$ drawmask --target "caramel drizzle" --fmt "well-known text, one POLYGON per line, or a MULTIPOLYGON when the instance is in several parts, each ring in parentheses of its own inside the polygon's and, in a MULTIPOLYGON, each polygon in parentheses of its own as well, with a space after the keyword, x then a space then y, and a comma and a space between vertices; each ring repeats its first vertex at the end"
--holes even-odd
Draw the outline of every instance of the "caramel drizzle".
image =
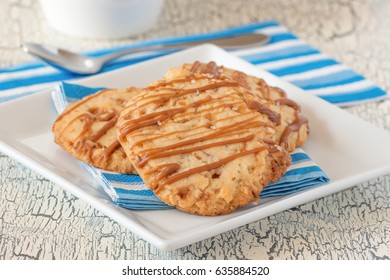
MULTIPOLYGON (((139 129, 150 125, 157 124, 158 121, 161 122, 179 113, 181 113, 192 107, 197 107, 204 103, 208 102, 212 99, 210 97, 194 102, 186 106, 170 109, 149 114, 144 116, 137 119, 132 119, 127 121, 119 127, 120 134, 123 141, 128 134, 134 131, 139 129)), ((239 85, 235 82, 224 81, 195 88, 185 89, 177 92, 165 94, 162 97, 163 100, 168 100, 171 98, 176 98, 193 93, 197 92, 201 92, 212 89, 223 87, 233 87, 239 85)), ((137 110, 147 105, 143 104, 137 105, 137 110)), ((153 102, 160 104, 161 98, 153 102)), ((126 110, 134 105, 132 104, 128 106, 127 105, 126 110)), ((187 81, 192 80, 189 78, 183 80, 187 81)), ((154 98, 157 96, 151 96, 154 98)))
POLYGON ((66 110, 62 112, 62 114, 58 117, 53 125, 53 129, 56 123, 57 123, 76 108, 79 107, 84 104, 88 101, 99 96, 108 90, 103 90, 93 95, 89 96, 86 97, 81 100, 76 104, 71 104, 66 110))
MULTIPOLYGON (((134 105, 139 109, 153 103, 160 105, 164 104, 167 101, 171 99, 181 97, 193 93, 198 92, 200 93, 204 91, 221 87, 234 87, 238 86, 238 83, 229 81, 224 81, 206 85, 199 87, 180 90, 173 88, 168 90, 168 92, 164 92, 159 94, 154 94, 148 97, 148 90, 145 89, 143 94, 139 94, 139 95, 132 99, 132 103, 125 108, 129 108, 134 105), (142 104, 139 103, 140 100, 144 101, 149 99, 153 99, 153 100, 146 102, 142 104)), ((170 81, 169 83, 174 83, 178 81, 183 81, 188 82, 192 80, 197 80, 195 79, 187 78, 185 79, 178 79, 170 81)), ((167 91, 167 89, 163 89, 163 91, 167 91)))
POLYGON ((280 140, 280 144, 286 142, 290 134, 295 132, 299 132, 299 131, 303 125, 308 124, 308 119, 301 114, 301 107, 294 101, 290 99, 286 98, 283 98, 276 100, 276 103, 280 105, 285 105, 290 107, 294 109, 295 111, 295 118, 293 122, 291 123, 286 127, 281 135, 280 140))
MULTIPOLYGON (((76 152, 86 155, 88 161, 92 161, 92 155, 93 149, 100 146, 96 142, 107 133, 107 131, 114 127, 116 123, 118 118, 118 114, 114 111, 108 112, 103 111, 95 115, 91 115, 87 113, 84 113, 73 118, 62 130, 59 134, 60 136, 64 133, 71 127, 74 122, 79 121, 83 121, 83 126, 81 131, 73 143, 73 146, 76 152), (93 134, 90 133, 92 126, 95 121, 105 121, 106 123, 97 131, 93 134)), ((106 149, 104 151, 102 155, 98 160, 100 161, 107 160, 112 153, 121 146, 117 140, 106 149)))
POLYGON ((157 173, 158 174, 154 177, 157 182, 164 178, 165 178, 180 169, 180 165, 176 163, 171 163, 169 164, 165 164, 157 166, 153 168, 148 172, 144 172, 147 174, 153 173, 157 173))
POLYGON ((267 115, 269 119, 277 125, 280 125, 281 121, 281 119, 280 114, 277 113, 273 111, 269 108, 263 104, 257 101, 251 101, 253 102, 249 102, 248 107, 251 109, 253 109, 262 114, 263 114, 267 115))
POLYGON ((94 142, 95 142, 101 138, 102 136, 106 134, 108 130, 114 127, 117 121, 118 117, 116 116, 114 116, 108 121, 107 122, 104 126, 93 135, 90 136, 89 139, 90 140, 94 142))
POLYGON ((255 135, 248 135, 248 136, 231 140, 232 139, 211 143, 202 145, 189 148, 170 151, 164 152, 163 151, 152 154, 147 154, 143 155, 141 160, 137 163, 139 167, 143 167, 149 160, 154 159, 171 156, 174 155, 190 153, 191 152, 209 148, 217 146, 228 145, 228 144, 239 143, 249 141, 253 139, 255 135))
POLYGON ((124 140, 128 134, 139 129, 143 128, 147 126, 158 124, 158 122, 162 122, 174 115, 175 113, 184 111, 186 109, 183 107, 178 107, 180 108, 176 108, 158 112, 146 115, 137 119, 128 121, 123 125, 119 127, 120 137, 124 140))
MULTIPOLYGON (((94 148, 101 148, 103 152, 100 158, 96 159, 99 161, 107 161, 110 156, 116 151, 119 150, 124 154, 119 142, 116 140, 107 147, 103 147, 96 142, 107 133, 107 131, 114 127, 118 118, 118 113, 115 111, 107 112, 98 108, 97 112, 91 112, 92 114, 85 113, 75 117, 60 131, 57 138, 61 138, 63 133, 70 128, 73 123, 79 120, 83 121, 83 126, 82 130, 76 138, 72 145, 76 151, 85 154, 90 162, 92 158, 92 152, 94 148), (94 121, 103 121, 108 122, 93 135, 87 135, 89 134, 94 121)), ((110 90, 107 89, 86 97, 76 103, 70 104, 68 108, 58 117, 52 128, 54 130, 55 125, 75 109, 110 90)), ((118 101, 110 96, 105 96, 114 101, 118 101)), ((130 88, 125 91, 130 91, 134 88, 130 88)))
POLYGON ((156 112, 145 115, 136 119, 127 120, 119 129, 120 134, 123 140, 130 133, 136 130, 164 121, 179 113, 183 112, 192 107, 197 107, 204 103, 208 102, 212 98, 208 97, 201 100, 192 103, 186 106, 179 107, 156 112))
MULTIPOLYGON (((170 88, 165 86, 173 85, 177 83, 184 83, 192 81, 196 81, 204 79, 204 77, 198 76, 190 77, 175 79, 169 81, 161 80, 158 84, 150 86, 144 88, 143 93, 139 94, 132 98, 132 103, 127 105, 127 107, 132 106, 130 105, 135 105, 139 106, 139 101, 144 100, 156 98, 165 98, 169 99, 173 97, 178 97, 182 95, 177 95, 180 91, 178 93, 178 89, 174 87, 170 88), (153 90, 156 90, 160 93, 155 93, 151 96, 148 96, 148 93, 153 90), (167 92, 171 94, 170 96, 166 96, 167 92), (165 87, 161 89, 162 85, 165 87)), ((210 84, 205 86, 203 90, 202 87, 190 88, 186 90, 186 94, 191 93, 197 90, 200 92, 204 90, 211 89, 215 88, 213 86, 218 87, 218 84, 214 83, 215 84, 210 84), (208 86, 211 86, 209 89, 208 86)), ((237 86, 238 84, 234 82, 230 81, 219 82, 225 86, 237 86)), ((219 80, 224 80, 223 78, 219 80)))
POLYGON ((257 87, 258 85, 257 91, 262 93, 263 97, 268 100, 270 100, 270 88, 266 82, 262 79, 259 78, 258 82, 257 83, 257 87))
POLYGON ((110 156, 118 149, 121 148, 120 142, 117 140, 115 141, 105 149, 104 149, 100 160, 103 161, 107 161, 110 156))
MULTIPOLYGON (((295 120, 284 129, 280 139, 280 143, 285 142, 291 133, 299 131, 302 126, 308 123, 308 121, 304 116, 300 114, 300 106, 292 100, 287 98, 285 91, 277 87, 271 87, 262 79, 258 79, 256 91, 261 92, 264 98, 271 101, 271 89, 278 94, 279 99, 275 100, 277 105, 286 105, 292 107, 295 111, 295 120)), ((192 65, 189 71, 193 73, 209 74, 216 78, 224 78, 224 75, 220 75, 223 71, 223 67, 218 67, 215 62, 210 62, 206 64, 203 64, 196 60, 192 65)), ((265 114, 277 125, 281 124, 281 116, 260 103, 256 102, 249 105, 260 113, 265 114)), ((251 89, 247 81, 247 75, 239 71, 233 71, 231 74, 227 73, 227 75, 241 86, 247 89, 251 89)))
POLYGON ((189 70, 189 72, 194 73, 206 74, 214 78, 220 79, 221 78, 221 74, 223 71, 223 66, 219 66, 214 62, 212 61, 206 64, 203 64, 198 61, 195 61, 191 66, 189 70))
MULTIPOLYGON (((169 133, 163 134, 157 136, 151 137, 133 142, 131 146, 133 147, 138 145, 142 145, 143 143, 161 138, 163 138, 167 136, 175 135, 175 134, 188 132, 188 130, 177 130, 169 133)), ((186 134, 187 137, 193 137, 202 134, 206 134, 209 132, 205 131, 200 131, 202 132, 198 132, 190 134, 186 134)), ((217 124, 222 121, 230 120, 234 121, 233 120, 234 117, 229 117, 225 118, 221 118, 213 123, 217 124)), ((253 127, 260 126, 267 126, 267 124, 260 122, 255 122, 253 127)), ((195 131, 206 126, 202 125, 198 125, 200 126, 193 127, 192 130, 195 131)), ((247 127, 239 128, 241 127, 236 127, 236 132, 238 133, 245 129, 247 127)), ((249 121, 255 118, 256 118, 256 116, 253 116, 245 120, 249 121)), ((246 114, 242 114, 242 116, 248 115, 253 113, 248 113, 246 114)), ((220 130, 226 129, 226 127, 221 127, 220 130)), ((140 135, 136 134, 132 136, 135 137, 140 135)), ((145 135, 144 133, 143 136, 145 135)))
POLYGON ((301 110, 300 106, 294 101, 290 99, 286 98, 282 98, 277 100, 276 99, 276 104, 281 105, 285 105, 291 107, 295 110, 300 112, 301 110))
POLYGON ((308 123, 308 119, 301 114, 297 111, 295 113, 295 120, 285 128, 280 138, 280 143, 283 143, 287 141, 289 135, 294 132, 298 132, 303 125, 308 123))
POLYGON ((282 98, 287 98, 287 96, 286 92, 282 89, 278 87, 272 87, 272 89, 278 93, 281 99, 282 98))
POLYGON ((218 168, 223 165, 240 157, 242 157, 246 155, 258 153, 264 150, 267 150, 267 147, 264 146, 253 149, 244 151, 224 158, 212 163, 196 167, 176 174, 159 182, 159 183, 155 191, 157 194, 161 189, 162 187, 168 184, 171 184, 177 181, 190 176, 201 172, 206 171, 212 170, 218 168))
MULTIPOLYGON (((234 102, 233 103, 229 103, 215 106, 210 108, 204 109, 200 109, 196 108, 196 117, 192 117, 191 120, 197 120, 209 115, 208 113, 220 108, 224 109, 228 107, 232 108, 234 107, 236 103, 234 102)), ((195 113, 192 111, 186 111, 188 112, 177 113, 176 116, 178 119, 193 115, 195 113)), ((219 103, 219 100, 210 100, 209 104, 218 103, 219 103)), ((195 130, 199 128, 204 127, 203 125, 195 127, 191 130, 195 130)), ((223 111, 219 111, 213 114, 218 114, 223 113, 223 111)), ((140 140, 143 141, 147 141, 152 139, 153 138, 148 138, 150 139, 140 140)), ((138 134, 133 134, 133 137, 138 136, 138 134)), ((142 133, 143 137, 144 136, 148 134, 142 133)), ((168 133, 167 135, 174 134, 172 133, 168 133)), ((221 119, 217 121, 221 121, 225 119, 221 119)), ((161 125, 165 125, 162 123, 161 121, 161 125)), ((184 131, 188 132, 188 129, 184 131)), ((227 94, 226 97, 228 96, 227 94)), ((189 106, 192 107, 194 106, 189 106)), ((176 131, 179 132, 181 131, 176 131)), ((163 136, 165 135, 160 135, 163 136)))
POLYGON ((250 89, 250 87, 247 81, 247 75, 242 72, 238 71, 234 71, 232 74, 232 78, 233 80, 238 82, 238 84, 248 90, 250 89))
POLYGON ((164 150, 173 149, 185 146, 194 144, 195 143, 212 139, 216 139, 222 137, 233 134, 237 134, 244 128, 246 129, 260 126, 263 123, 256 121, 251 122, 243 121, 242 122, 238 122, 224 127, 217 130, 213 133, 209 134, 205 136, 192 139, 185 140, 174 144, 157 148, 149 149, 144 150, 143 153, 147 154, 154 153, 158 153, 164 150))

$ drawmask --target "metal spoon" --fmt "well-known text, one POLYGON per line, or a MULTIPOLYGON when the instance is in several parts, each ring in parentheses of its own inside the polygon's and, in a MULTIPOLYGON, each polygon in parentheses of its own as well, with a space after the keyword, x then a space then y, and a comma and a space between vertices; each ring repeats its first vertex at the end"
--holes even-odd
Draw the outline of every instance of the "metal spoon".
POLYGON ((258 46, 265 44, 269 41, 269 36, 262 34, 241 34, 243 35, 238 35, 214 39, 200 40, 190 42, 170 44, 162 44, 136 48, 125 49, 109 54, 96 57, 87 56, 79 54, 60 48, 46 45, 31 43, 24 43, 20 46, 25 52, 30 54, 61 70, 79 74, 94 74, 99 72, 106 63, 121 56, 138 52, 158 50, 167 50, 174 51, 194 46, 205 43, 210 43, 226 49, 231 49, 246 48, 258 46))

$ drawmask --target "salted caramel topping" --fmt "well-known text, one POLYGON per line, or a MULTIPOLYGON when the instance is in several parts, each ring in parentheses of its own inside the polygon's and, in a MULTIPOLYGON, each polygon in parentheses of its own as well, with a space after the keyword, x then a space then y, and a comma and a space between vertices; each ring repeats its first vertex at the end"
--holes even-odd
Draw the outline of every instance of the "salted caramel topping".
POLYGON ((295 111, 295 117, 294 121, 285 128, 280 138, 280 143, 286 142, 288 138, 291 133, 299 131, 303 125, 308 123, 308 119, 301 114, 301 107, 294 101, 285 97, 283 98, 277 99, 276 102, 279 105, 285 105, 290 107, 294 109, 295 111))
POLYGON ((194 62, 189 70, 190 72, 195 73, 205 74, 209 75, 210 78, 215 78, 219 79, 220 77, 220 75, 223 71, 222 67, 219 67, 216 63, 212 61, 208 63, 203 65, 198 61, 194 62))
POLYGON ((245 128, 246 129, 257 127, 259 127, 262 123, 258 121, 248 122, 247 120, 239 122, 220 128, 216 130, 212 130, 213 132, 205 136, 186 140, 170 145, 157 148, 149 149, 144 150, 143 153, 148 154, 153 153, 157 153, 165 150, 178 148, 189 145, 199 142, 218 138, 242 133, 241 129, 245 128))
POLYGON ((294 122, 287 126, 284 130, 280 138, 280 143, 282 143, 286 141, 290 134, 294 132, 298 132, 303 125, 308 123, 308 119, 301 114, 297 111, 296 110, 295 118, 294 122))
POLYGON ((86 113, 84 113, 73 119, 59 132, 59 136, 57 137, 61 138, 64 132, 70 127, 77 121, 79 121, 83 122, 83 128, 81 132, 79 134, 77 138, 79 138, 83 137, 85 133, 87 133, 88 130, 92 124, 93 120, 92 116, 86 113))
POLYGON ((250 90, 250 86, 249 86, 247 81, 246 79, 247 75, 239 71, 234 71, 232 75, 232 79, 237 82, 238 82, 238 84, 248 90, 249 88, 250 90))
POLYGON ((175 150, 163 152, 163 151, 152 154, 146 154, 140 157, 142 158, 138 163, 138 167, 143 167, 149 160, 153 159, 166 157, 174 155, 190 153, 190 152, 197 151, 205 149, 212 147, 221 146, 235 143, 239 143, 249 141, 253 139, 254 135, 252 134, 245 137, 234 139, 230 139, 218 142, 211 143, 184 149, 175 150))
POLYGON ((156 173, 158 174, 154 177, 157 182, 162 179, 165 178, 180 169, 180 165, 176 163, 173 163, 169 164, 165 164, 154 167, 150 172, 156 173))
POLYGON ((84 104, 88 101, 92 99, 97 97, 102 94, 108 90, 103 90, 93 95, 86 97, 83 99, 77 104, 76 105, 72 104, 71 104, 69 108, 68 108, 58 117, 56 121, 53 125, 53 126, 72 111, 73 110, 78 107, 79 107, 84 104))
POLYGON ((117 140, 112 143, 112 144, 105 148, 101 156, 101 160, 103 161, 107 161, 109 157, 110 157, 113 152, 120 148, 121 148, 120 142, 117 140))
POLYGON ((188 109, 192 107, 197 107, 204 103, 209 102, 211 98, 209 97, 204 98, 204 99, 191 103, 186 106, 170 109, 165 110, 152 113, 143 116, 137 119, 131 119, 125 122, 119 129, 121 136, 123 139, 130 133, 141 128, 151 125, 161 123, 166 120, 179 113, 184 112, 188 109))
POLYGON ((248 107, 251 109, 253 109, 262 114, 264 114, 268 116, 270 120, 276 124, 276 125, 280 125, 281 121, 281 119, 280 114, 277 113, 273 111, 269 108, 263 104, 257 101, 250 101, 252 102, 248 102, 248 107))
POLYGON ((297 111, 301 111, 301 109, 299 105, 294 101, 290 99, 286 98, 283 98, 276 100, 276 104, 281 105, 286 105, 293 108, 293 109, 297 111))
MULTIPOLYGON (((234 117, 234 116, 219 119, 214 123, 218 123, 224 121, 229 120, 234 124, 232 125, 219 127, 220 130, 224 131, 233 127, 234 127, 237 134, 243 133, 247 129, 253 127, 257 127, 262 126, 266 127, 270 125, 259 121, 249 122, 257 117, 252 115, 253 116, 245 120, 249 123, 244 126, 241 124, 246 122, 239 123, 235 128, 234 117)), ((187 129, 185 130, 176 130, 176 131, 147 138, 133 142, 131 146, 133 147, 139 145, 141 145, 146 142, 151 141, 162 138, 181 133, 186 133, 186 137, 195 137, 203 134, 207 134, 207 131, 196 132, 189 134, 187 129)), ((191 131, 195 131, 199 129, 204 128, 204 125, 198 125, 200 126, 193 127, 191 131)), ((242 114, 241 116, 251 115, 253 113, 248 113, 246 114, 242 114)), ((140 136, 137 134, 133 134, 132 137, 140 136)), ((221 136, 225 136, 222 133, 221 136)))
POLYGON ((258 92, 261 92, 262 96, 266 99, 269 100, 271 98, 270 93, 270 88, 266 82, 262 79, 258 79, 257 86, 258 86, 257 89, 258 92))
POLYGON ((106 134, 108 130, 115 126, 116 123, 118 118, 116 115, 115 117, 111 118, 106 124, 93 135, 89 136, 89 139, 94 142, 101 138, 102 136, 106 134))
MULTIPOLYGON (((118 114, 114 111, 107 112, 105 111, 94 110, 94 116, 89 113, 84 113, 73 118, 59 133, 60 137, 68 129, 77 121, 81 121, 83 126, 81 131, 74 141, 73 146, 78 152, 86 155, 88 160, 91 160, 93 148, 98 147, 104 149, 100 146, 95 143, 108 132, 107 131, 114 127, 116 123, 118 118, 118 114), (93 134, 91 134, 91 129, 94 122, 106 122, 100 129, 93 134)), ((119 143, 120 142, 116 141, 108 147, 109 148, 104 150, 101 160, 107 160, 110 155, 117 149, 120 147, 119 143)), ((93 98, 94 96, 90 97, 93 98)))
POLYGON ((194 74, 197 70, 201 65, 202 64, 198 61, 195 61, 192 65, 189 71, 192 72, 194 72, 194 74))
POLYGON ((273 87, 273 90, 277 92, 279 94, 280 98, 287 98, 287 96, 286 92, 282 89, 277 87, 273 87))
POLYGON ((180 173, 174 175, 162 181, 158 184, 158 189, 155 191, 157 191, 162 187, 167 184, 171 184, 179 180, 204 171, 208 171, 214 169, 215 169, 233 160, 243 156, 251 154, 255 154, 267 149, 267 147, 263 146, 264 147, 259 147, 254 149, 248 150, 235 154, 212 163, 196 167, 180 173))
MULTIPOLYGON (((223 81, 210 84, 199 87, 192 88, 180 90, 172 88, 167 91, 165 88, 163 93, 155 94, 150 96, 146 93, 144 94, 140 94, 135 98, 132 99, 132 103, 127 106, 128 108, 134 105, 137 106, 138 109, 146 106, 150 104, 162 105, 169 100, 173 98, 177 98, 193 93, 200 93, 205 91, 222 87, 234 87, 239 85, 235 82, 227 81, 223 81), (139 101, 142 100, 146 100, 151 99, 153 100, 140 104, 139 101)), ((191 77, 186 79, 178 79, 170 81, 172 83, 180 80, 184 80, 186 82, 191 82, 191 77)))
MULTIPOLYGON (((143 127, 157 123, 157 120, 161 122, 169 118, 178 113, 184 112, 191 107, 198 107, 203 103, 210 102, 210 97, 205 99, 194 102, 186 106, 181 107, 162 111, 146 115, 135 120, 131 119, 130 121, 124 123, 119 129, 122 138, 125 139, 126 135, 134 131, 143 127)), ((200 92, 212 89, 223 87, 233 87, 239 85, 234 82, 225 81, 210 84, 199 87, 181 90, 177 90, 176 92, 165 94, 161 96, 164 100, 168 100, 171 98, 176 98, 199 91, 200 92)), ((144 106, 144 104, 140 104, 142 105, 137 106, 138 109, 144 106)), ((161 101, 159 99, 153 102, 159 103, 161 101)), ((126 107, 126 108, 130 107, 132 104, 126 107)))

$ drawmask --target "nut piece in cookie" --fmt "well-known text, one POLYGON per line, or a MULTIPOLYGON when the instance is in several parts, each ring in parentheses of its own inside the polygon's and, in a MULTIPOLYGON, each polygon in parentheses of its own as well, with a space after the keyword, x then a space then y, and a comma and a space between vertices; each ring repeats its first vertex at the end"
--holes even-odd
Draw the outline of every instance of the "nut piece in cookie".
POLYGON ((278 143, 289 152, 293 152, 297 146, 303 146, 308 136, 309 132, 308 120, 301 112, 300 106, 292 100, 287 98, 286 94, 282 89, 268 85, 263 79, 243 73, 239 71, 227 68, 223 66, 219 66, 214 62, 205 63, 195 62, 191 64, 185 64, 180 67, 171 68, 166 75, 163 77, 168 80, 188 76, 192 74, 198 74, 205 75, 210 78, 227 79, 234 81, 251 93, 256 101, 252 106, 256 107, 259 112, 267 114, 276 125, 278 143))
POLYGON ((280 178, 290 164, 290 156, 275 140, 275 125, 266 114, 261 114, 247 105, 254 100, 236 81, 213 79, 195 74, 190 77, 159 81, 140 91, 138 95, 132 98, 121 113, 117 124, 119 140, 129 158, 145 182, 162 201, 183 211, 201 215, 218 215, 230 213, 237 208, 259 200, 259 194, 264 187, 280 178))
POLYGON ((52 127, 55 142, 59 145, 66 151, 78 159, 99 168, 120 173, 132 173, 136 172, 123 150, 118 140, 115 125, 121 111, 129 99, 138 93, 136 88, 130 88, 121 90, 103 90, 95 94, 86 97, 69 105, 57 118, 52 127))

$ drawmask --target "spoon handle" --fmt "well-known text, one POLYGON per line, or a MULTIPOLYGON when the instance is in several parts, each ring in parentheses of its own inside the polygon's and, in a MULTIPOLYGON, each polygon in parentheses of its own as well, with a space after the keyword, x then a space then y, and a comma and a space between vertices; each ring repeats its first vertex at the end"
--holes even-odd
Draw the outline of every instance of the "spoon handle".
POLYGON ((247 48, 259 46, 266 44, 269 40, 269 36, 259 33, 253 33, 249 34, 243 34, 224 37, 211 39, 205 39, 188 42, 155 45, 139 47, 123 49, 106 55, 104 55, 98 58, 103 64, 109 61, 117 58, 124 55, 145 51, 164 50, 170 51, 183 49, 185 48, 207 43, 214 44, 225 49, 232 50, 240 48, 247 48))

